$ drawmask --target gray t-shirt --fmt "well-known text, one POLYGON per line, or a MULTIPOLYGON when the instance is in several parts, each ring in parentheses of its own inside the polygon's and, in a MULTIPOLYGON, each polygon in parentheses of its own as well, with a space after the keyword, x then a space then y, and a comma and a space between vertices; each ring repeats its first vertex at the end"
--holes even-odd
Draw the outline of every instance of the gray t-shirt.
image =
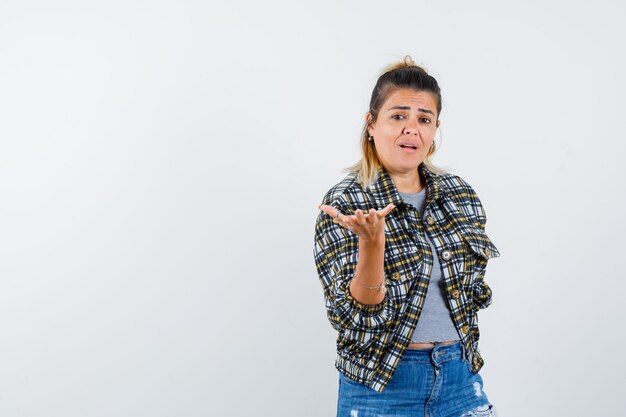
MULTIPOLYGON (((459 334, 454 324, 451 311, 448 304, 445 293, 445 284, 441 278, 442 276, 441 267, 437 255, 436 249, 427 232, 424 227, 426 239, 431 248, 433 255, 433 267, 426 296, 421 314, 412 337, 412 342, 438 342, 456 340, 460 339, 459 334)), ((423 222, 423 217, 426 200, 426 187, 418 193, 399 193, 405 202, 416 208, 418 212, 418 219, 423 222)))

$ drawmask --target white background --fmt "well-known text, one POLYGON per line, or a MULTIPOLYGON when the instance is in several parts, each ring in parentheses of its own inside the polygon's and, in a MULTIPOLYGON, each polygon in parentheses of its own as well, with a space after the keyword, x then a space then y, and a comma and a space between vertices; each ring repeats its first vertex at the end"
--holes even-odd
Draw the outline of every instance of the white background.
POLYGON ((493 305, 480 313, 483 388, 502 416, 622 416, 624 407, 624 234, 624 115, 625 75, 623 3, 615 1, 436 2, 292 1, 247 2, 127 1, 97 2, 0 1, 0 415, 4 417, 191 416, 334 416, 336 405, 335 334, 325 316, 321 287, 313 263, 313 228, 323 194, 344 175, 340 170, 359 159, 358 140, 372 89, 381 69, 409 54, 439 80, 443 92, 442 145, 434 162, 465 178, 477 190, 488 216, 487 231, 502 256, 490 261, 486 278, 493 291, 493 305))

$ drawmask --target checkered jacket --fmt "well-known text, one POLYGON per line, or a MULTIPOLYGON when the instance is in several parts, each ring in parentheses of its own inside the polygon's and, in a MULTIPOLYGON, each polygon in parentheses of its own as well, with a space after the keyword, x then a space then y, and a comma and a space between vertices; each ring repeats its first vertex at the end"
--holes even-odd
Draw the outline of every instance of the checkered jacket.
POLYGON ((329 215, 320 211, 315 224, 314 257, 319 278, 322 285, 327 316, 333 328, 338 331, 335 367, 351 378, 381 393, 389 381, 410 341, 423 307, 433 263, 433 255, 439 257, 448 303, 463 346, 464 355, 472 365, 472 372, 477 373, 484 363, 478 348, 479 333, 477 311, 491 305, 492 291, 483 278, 488 260, 501 255, 485 232, 486 214, 476 193, 471 186, 460 177, 450 173, 435 175, 422 163, 418 168, 426 185, 426 202, 423 222, 414 206, 403 201, 386 170, 381 167, 378 181, 365 191, 357 181, 357 173, 350 173, 326 193, 321 204, 331 205, 344 214, 351 215, 359 208, 367 212, 371 207, 380 210, 392 203, 396 206, 386 217, 384 266, 387 289, 383 302, 376 305, 363 304, 354 299, 349 292, 349 285, 358 261, 358 235, 332 221, 329 215), (429 234, 436 248, 435 255, 425 238, 425 233, 429 234))

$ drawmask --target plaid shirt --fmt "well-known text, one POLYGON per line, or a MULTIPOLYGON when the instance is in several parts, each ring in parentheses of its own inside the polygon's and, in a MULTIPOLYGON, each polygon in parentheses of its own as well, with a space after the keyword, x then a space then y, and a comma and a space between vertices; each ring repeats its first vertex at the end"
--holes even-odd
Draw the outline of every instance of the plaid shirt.
POLYGON ((357 183, 357 173, 350 173, 326 193, 321 203, 333 206, 346 215, 352 215, 359 208, 366 212, 371 208, 381 210, 391 202, 396 206, 386 217, 384 266, 387 289, 383 302, 376 305, 363 304, 354 299, 349 292, 349 285, 358 261, 358 235, 336 223, 325 212, 320 212, 316 220, 314 243, 314 259, 321 284, 328 318, 333 328, 338 331, 335 367, 351 378, 381 393, 389 381, 410 341, 423 307, 433 263, 433 253, 425 237, 426 232, 432 238, 441 266, 447 300, 462 343, 465 357, 472 365, 472 372, 477 373, 484 363, 478 348, 479 333, 477 311, 491 305, 492 291, 483 278, 488 259, 499 256, 499 251, 485 233, 486 215, 479 199, 472 187, 459 176, 452 174, 434 175, 421 163, 418 169, 425 182, 427 196, 423 223, 414 206, 403 201, 386 170, 381 167, 379 179, 369 190, 365 190, 357 183))

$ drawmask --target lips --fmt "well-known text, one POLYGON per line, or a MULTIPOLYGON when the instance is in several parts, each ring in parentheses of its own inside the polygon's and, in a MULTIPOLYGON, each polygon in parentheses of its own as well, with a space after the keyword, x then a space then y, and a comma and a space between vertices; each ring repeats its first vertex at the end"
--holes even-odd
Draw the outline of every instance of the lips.
POLYGON ((409 139, 404 139, 399 142, 399 146, 400 146, 403 153, 413 153, 417 152, 418 146, 416 145, 418 144, 413 142, 409 139))

